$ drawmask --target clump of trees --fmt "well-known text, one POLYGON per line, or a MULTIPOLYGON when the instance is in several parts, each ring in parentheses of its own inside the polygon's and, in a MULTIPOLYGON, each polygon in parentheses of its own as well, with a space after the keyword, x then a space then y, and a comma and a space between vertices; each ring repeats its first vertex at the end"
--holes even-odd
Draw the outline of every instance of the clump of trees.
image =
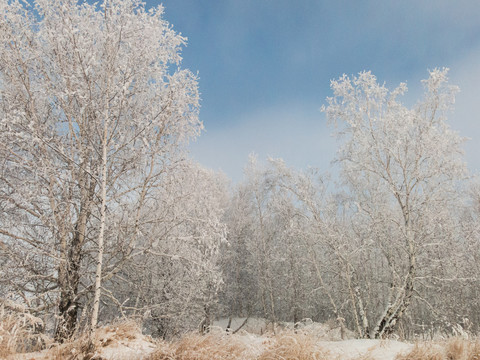
POLYGON ((230 248, 226 250, 228 256, 250 270, 226 269, 227 285, 234 284, 225 302, 227 310, 247 316, 253 313, 275 322, 280 320, 296 322, 305 316, 320 321, 336 318, 340 327, 345 323, 361 337, 382 338, 397 332, 409 337, 420 331, 457 331, 461 328, 477 327, 478 308, 475 296, 471 297, 461 288, 476 289, 477 276, 471 270, 477 266, 469 251, 477 246, 478 234, 477 209, 471 207, 479 198, 468 194, 470 185, 461 147, 464 139, 451 129, 446 122, 457 88, 447 83, 447 69, 434 69, 424 82, 425 96, 410 109, 398 100, 406 91, 405 83, 391 91, 379 84, 369 71, 352 78, 344 76, 332 83, 333 97, 329 98, 323 109, 341 141, 336 160, 339 166, 339 180, 336 184, 313 169, 306 172, 297 172, 290 169, 280 160, 271 160, 262 168, 253 157, 245 170, 245 181, 236 188, 228 218, 230 248), (255 296, 241 302, 248 310, 238 304, 243 289, 253 289, 255 296))
POLYGON ((194 328, 206 331, 216 316, 262 316, 271 322, 334 319, 340 327, 350 327, 361 337, 381 338, 396 333, 409 338, 419 331, 478 331, 478 250, 479 187, 469 181, 461 150, 463 139, 448 126, 447 119, 457 88, 447 84, 447 69, 434 69, 424 83, 425 97, 410 109, 398 99, 406 90, 405 83, 390 92, 368 71, 351 78, 344 76, 331 83, 333 94, 323 109, 340 140, 337 160, 340 170, 338 184, 314 168, 303 172, 292 170, 279 159, 262 164, 252 155, 245 169, 244 181, 232 187, 222 175, 205 169, 188 158, 185 145, 200 133, 198 79, 188 70, 182 69, 180 51, 186 40, 164 20, 162 6, 147 10, 138 0, 112 0, 93 5, 70 0, 37 0, 33 6, 17 1, 0 0, 0 300, 33 316, 61 342, 84 330, 92 332, 98 324, 119 317, 143 318, 144 328, 155 336, 171 337, 194 328))
MULTIPOLYGON (((109 286, 120 279, 125 269, 153 255, 158 248, 171 248, 164 253, 159 251, 157 257, 162 262, 168 257, 176 264, 184 260, 174 258, 173 242, 178 241, 190 257, 185 261, 202 263, 196 274, 209 274, 212 269, 202 259, 217 249, 222 225, 205 211, 196 213, 189 208, 201 202, 185 193, 194 189, 183 180, 195 178, 204 183, 210 176, 185 160, 185 145, 201 131, 202 125, 198 118, 199 97, 197 79, 190 71, 180 68, 180 49, 186 42, 164 19, 162 6, 147 11, 139 0, 105 1, 101 5, 67 0, 39 1, 32 7, 19 1, 1 1, 0 6, 0 115, 1 121, 0 144, 0 223, 2 296, 26 303, 35 314, 55 314, 55 336, 58 341, 71 337, 82 320, 93 330, 97 324, 101 299, 107 297, 119 305, 123 304, 109 286), (192 237, 195 241, 180 240, 192 237)), ((211 196, 219 187, 209 187, 200 196, 211 196)), ((217 279, 204 282, 214 292, 217 279)), ((207 291, 200 282, 197 290, 207 291)), ((217 210, 203 204, 214 214, 217 210)))

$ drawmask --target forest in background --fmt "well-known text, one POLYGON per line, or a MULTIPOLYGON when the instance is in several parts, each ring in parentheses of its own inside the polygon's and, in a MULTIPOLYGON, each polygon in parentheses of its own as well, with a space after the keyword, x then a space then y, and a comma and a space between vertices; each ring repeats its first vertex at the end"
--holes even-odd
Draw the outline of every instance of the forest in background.
POLYGON ((332 95, 322 109, 338 139, 338 175, 332 178, 318 169, 294 170, 278 158, 260 162, 253 154, 246 165, 244 180, 232 185, 225 176, 202 167, 187 156, 187 143, 200 135, 198 80, 188 69, 182 69, 180 52, 186 41, 164 20, 162 6, 147 11, 137 0, 112 0, 99 5, 62 0, 37 0, 34 8, 16 1, 1 0, 0 5, 0 255, 0 300, 3 314, 18 313, 39 333, 52 334, 59 343, 119 318, 137 318, 145 332, 168 340, 191 330, 207 331, 215 318, 260 317, 273 324, 311 319, 316 322, 333 322, 363 338, 383 338, 395 335, 408 340, 424 334, 477 334, 480 320, 478 255, 480 192, 478 181, 468 173, 462 151, 463 139, 446 122, 458 89, 448 83, 448 69, 433 69, 424 82, 424 96, 411 108, 400 101, 407 88, 405 83, 390 91, 368 71, 331 82, 332 95))

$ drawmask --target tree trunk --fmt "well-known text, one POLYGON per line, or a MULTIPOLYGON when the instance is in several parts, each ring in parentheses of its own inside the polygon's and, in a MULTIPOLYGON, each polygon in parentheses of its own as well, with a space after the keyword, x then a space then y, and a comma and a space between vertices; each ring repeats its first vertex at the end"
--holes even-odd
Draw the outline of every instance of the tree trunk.
POLYGON ((78 309, 77 298, 79 278, 79 260, 75 256, 73 259, 69 257, 66 263, 62 263, 60 268, 58 281, 60 290, 60 299, 58 307, 59 313, 59 321, 56 328, 55 337, 55 341, 62 343, 66 340, 72 337, 76 327, 77 321, 78 309))
POLYGON ((360 289, 358 285, 356 285, 354 291, 355 296, 357 301, 359 314, 362 322, 363 336, 364 338, 368 338, 370 335, 370 329, 366 310, 365 309, 360 291, 360 289))
MULTIPOLYGON (((389 303, 382 317, 379 321, 374 331, 373 336, 376 338, 383 338, 393 333, 399 321, 408 307, 414 291, 414 282, 416 274, 416 248, 414 231, 412 229, 411 213, 409 205, 409 197, 407 196, 404 203, 400 197, 397 192, 395 196, 402 210, 404 220, 404 224, 406 247, 408 251, 408 255, 409 267, 402 287, 398 290, 396 298, 393 304, 389 303)), ((407 190, 407 194, 409 194, 411 190, 407 190)))
POLYGON ((405 279, 404 286, 398 291, 396 299, 393 304, 389 304, 381 319, 379 321, 373 333, 373 337, 378 339, 383 338, 393 333, 399 321, 408 307, 414 291, 415 265, 415 256, 413 255, 410 260, 410 267, 405 279))
POLYGON ((55 335, 55 341, 62 343, 66 340, 72 337, 77 325, 78 307, 78 288, 80 276, 80 271, 82 248, 85 241, 85 234, 89 211, 88 207, 89 201, 86 197, 88 196, 86 190, 82 188, 82 192, 85 202, 80 211, 80 215, 78 219, 69 249, 65 261, 60 264, 58 280, 60 291, 60 299, 58 307, 59 313, 59 322, 56 328, 55 335))
POLYGON ((210 306, 206 304, 204 306, 204 318, 201 323, 200 326, 200 333, 203 335, 209 332, 210 332, 211 322, 211 315, 210 306))
POLYGON ((107 176, 107 159, 108 125, 107 123, 108 119, 106 116, 105 120, 103 137, 102 168, 101 191, 100 225, 100 228, 98 238, 98 248, 97 265, 95 279, 95 289, 91 323, 89 335, 92 336, 97 326, 101 291, 101 282, 103 261, 104 241, 104 235, 106 219, 106 199, 107 176))

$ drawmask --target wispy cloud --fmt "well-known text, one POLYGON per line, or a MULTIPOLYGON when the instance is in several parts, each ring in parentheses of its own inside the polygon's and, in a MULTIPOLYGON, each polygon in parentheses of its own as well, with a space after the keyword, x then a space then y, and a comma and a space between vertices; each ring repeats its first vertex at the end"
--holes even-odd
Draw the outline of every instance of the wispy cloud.
POLYGON ((331 2, 310 0, 302 0, 294 4, 288 0, 263 1, 253 0, 213 0, 208 2, 165 0, 167 18, 178 29, 191 39, 185 53, 185 66, 200 73, 200 88, 203 98, 201 116, 207 130, 191 147, 193 156, 203 164, 214 169, 221 169, 234 180, 241 179, 242 169, 250 152, 257 152, 260 159, 267 156, 282 157, 290 165, 300 168, 309 165, 327 169, 336 151, 336 143, 329 135, 332 131, 325 123, 325 117, 318 109, 330 93, 329 80, 345 74, 354 74, 363 70, 370 70, 391 89, 402 81, 407 81, 410 90, 405 99, 408 104, 414 103, 423 92, 419 80, 428 76, 428 69, 446 66, 451 68, 451 83, 460 86, 461 90, 450 125, 462 135, 472 138, 465 146, 467 163, 471 169, 480 169, 480 121, 477 108, 480 79, 480 2, 467 0, 406 0, 398 2, 382 2, 371 0, 360 2, 341 0, 331 2))
MULTIPOLYGON (((268 157, 283 158, 289 166, 301 169, 311 166, 317 167, 324 171, 329 171, 337 149, 337 141, 330 135, 333 129, 327 125, 325 116, 319 109, 323 101, 317 104, 303 103, 283 104, 258 110, 252 113, 244 113, 232 119, 226 119, 224 125, 210 128, 191 146, 192 155, 205 166, 224 172, 235 181, 240 180, 249 154, 255 152, 261 160, 268 157)), ((478 108, 480 79, 480 48, 471 52, 458 62, 451 64, 450 82, 460 87, 462 91, 458 94, 454 112, 451 114, 449 122, 453 130, 470 139, 465 145, 466 161, 471 171, 475 172, 480 170, 480 112, 478 108)), ((419 80, 428 76, 428 72, 425 68, 422 75, 415 74, 409 79, 403 79, 409 83, 410 89, 405 101, 412 104, 421 96, 422 90, 419 80)), ((387 83, 388 88, 393 88, 399 84, 387 83)))
POLYGON ((298 104, 283 104, 249 114, 244 114, 230 123, 233 125, 207 130, 191 147, 193 156, 206 166, 224 172, 235 181, 241 180, 244 166, 250 153, 255 152, 261 160, 267 157, 282 158, 289 165, 300 169, 310 166, 318 167, 327 171, 336 151, 335 141, 330 135, 331 129, 327 126, 324 115, 319 111, 320 105, 298 104))
POLYGON ((451 117, 451 125, 452 129, 459 131, 460 135, 468 137, 469 141, 465 144, 466 160, 471 171, 476 172, 480 171, 480 90, 480 47, 473 50, 466 56, 457 63, 452 64, 450 77, 452 84, 457 84, 460 88, 460 92, 457 97, 455 106, 455 110, 451 117))

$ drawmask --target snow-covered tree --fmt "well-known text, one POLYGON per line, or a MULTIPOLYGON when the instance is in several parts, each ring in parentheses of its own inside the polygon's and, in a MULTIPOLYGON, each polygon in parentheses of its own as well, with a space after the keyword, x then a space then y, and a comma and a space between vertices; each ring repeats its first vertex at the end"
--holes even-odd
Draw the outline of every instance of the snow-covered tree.
POLYGON ((81 296, 94 290, 93 304, 81 306, 93 306, 91 326, 96 326, 102 279, 113 277, 125 260, 112 257, 112 262, 104 264, 103 255, 107 237, 121 237, 121 224, 112 222, 119 219, 118 213, 133 221, 133 231, 125 241, 122 256, 126 258, 133 256, 136 243, 142 233, 141 210, 155 200, 155 188, 160 186, 166 175, 182 158, 183 144, 198 134, 202 126, 198 119, 198 94, 196 77, 189 71, 180 69, 180 47, 186 43, 163 18, 163 9, 160 5, 147 11, 139 0, 111 0, 96 4, 71 0, 37 0, 33 8, 24 2, 1 0, 0 5, 0 167, 0 242, 5 250, 5 258, 19 270, 9 280, 10 290, 29 305, 58 306, 58 323, 55 337, 59 340, 71 336, 75 328, 81 296), (96 279, 93 284, 85 272, 96 265, 96 279))
POLYGON ((348 186, 353 210, 351 224, 354 236, 366 244, 373 244, 380 251, 390 270, 388 295, 383 305, 383 311, 374 325, 370 326, 366 312, 362 312, 364 336, 382 337, 391 333, 409 306, 416 291, 416 280, 424 263, 419 264, 419 258, 427 248, 452 241, 451 217, 458 200, 458 185, 466 174, 461 147, 463 139, 447 125, 446 116, 452 105, 457 88, 447 84, 447 69, 434 69, 423 83, 425 88, 425 97, 410 109, 397 100, 408 89, 404 83, 392 91, 379 84, 371 72, 363 72, 352 78, 345 76, 331 83, 334 96, 327 99, 329 105, 323 109, 329 120, 336 125, 339 138, 344 140, 339 150, 337 159, 341 166, 341 176, 344 184, 348 186))
MULTIPOLYGON (((223 282, 219 267, 220 247, 226 236, 226 230, 223 220, 223 214, 227 201, 227 185, 224 177, 193 163, 187 163, 169 175, 163 186, 155 189, 155 201, 143 209, 141 215, 142 229, 135 249, 135 253, 123 267, 119 277, 114 278, 105 285, 110 294, 110 302, 115 314, 120 310, 125 316, 142 316, 147 330, 153 334, 164 338, 200 328, 207 329, 214 317, 218 294, 223 282)), ((131 228, 133 224, 124 224, 126 229, 131 228)))
POLYGON ((224 301, 226 316, 260 316, 274 324, 280 321, 299 321, 305 317, 312 317, 311 304, 306 294, 311 288, 311 269, 305 260, 307 255, 303 233, 304 218, 300 216, 296 204, 296 198, 283 185, 281 175, 272 164, 273 160, 265 164, 258 161, 253 154, 245 168, 245 179, 236 187, 227 213, 228 235, 229 245, 225 248, 222 262, 225 276, 224 301))

